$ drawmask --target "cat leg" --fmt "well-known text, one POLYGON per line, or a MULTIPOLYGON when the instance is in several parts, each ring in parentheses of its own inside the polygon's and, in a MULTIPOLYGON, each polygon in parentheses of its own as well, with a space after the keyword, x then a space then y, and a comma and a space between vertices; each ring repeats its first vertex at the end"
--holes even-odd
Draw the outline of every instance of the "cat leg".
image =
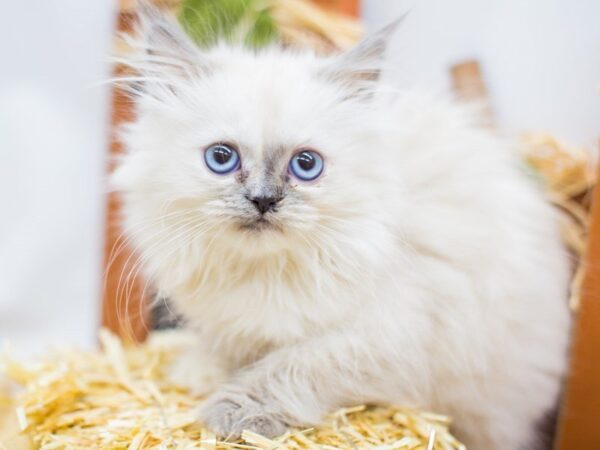
POLYGON ((382 369, 371 371, 374 363, 369 356, 369 346, 364 340, 348 338, 347 334, 339 333, 308 340, 290 347, 277 350, 243 371, 238 376, 222 386, 200 406, 200 420, 219 435, 226 438, 236 438, 246 429, 271 437, 283 434, 289 426, 301 426, 318 423, 326 413, 345 405, 362 403, 373 399, 372 391, 383 385, 373 378, 373 374, 382 369))
POLYGON ((210 352, 205 346, 200 343, 196 343, 189 346, 174 360, 169 369, 168 375, 170 380, 176 384, 189 389, 192 394, 200 396, 205 396, 215 391, 218 385, 225 381, 229 375, 225 361, 213 352, 210 352))

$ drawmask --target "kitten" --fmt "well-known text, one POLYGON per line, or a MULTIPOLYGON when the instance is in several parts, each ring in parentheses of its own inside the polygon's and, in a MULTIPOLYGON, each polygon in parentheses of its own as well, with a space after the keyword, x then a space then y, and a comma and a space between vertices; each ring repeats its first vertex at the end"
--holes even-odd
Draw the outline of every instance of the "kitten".
POLYGON ((529 448, 536 439, 535 425, 556 401, 565 369, 570 320, 566 300, 570 272, 553 211, 521 167, 514 146, 477 125, 472 111, 419 92, 391 90, 377 81, 384 51, 394 26, 368 37, 350 52, 326 58, 311 53, 273 48, 257 51, 225 46, 200 51, 172 21, 146 10, 137 44, 141 51, 126 61, 140 75, 131 79, 138 117, 122 131, 127 150, 113 178, 124 199, 124 226, 143 261, 145 272, 197 334, 197 344, 172 368, 175 377, 209 396, 201 405, 200 419, 221 436, 235 437, 245 428, 273 437, 290 426, 316 424, 327 413, 341 406, 368 403, 414 405, 453 416, 455 433, 472 449, 486 450, 529 448))

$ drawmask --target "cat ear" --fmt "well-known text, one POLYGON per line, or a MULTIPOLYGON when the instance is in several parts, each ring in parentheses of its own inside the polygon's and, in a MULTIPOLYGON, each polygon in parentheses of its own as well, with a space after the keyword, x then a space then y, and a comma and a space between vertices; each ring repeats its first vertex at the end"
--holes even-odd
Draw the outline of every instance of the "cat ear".
POLYGON ((137 6, 138 28, 138 32, 146 52, 150 55, 160 58, 164 58, 165 63, 194 63, 200 52, 193 42, 184 32, 172 17, 167 16, 146 1, 139 1, 137 6))
POLYGON ((329 63, 325 71, 326 76, 332 80, 343 85, 348 91, 350 96, 362 96, 379 79, 383 66, 386 49, 392 36, 407 15, 405 14, 377 32, 367 36, 352 49, 333 58, 329 63))
POLYGON ((127 83, 129 90, 135 93, 149 93, 153 87, 160 87, 174 90, 178 80, 188 78, 208 72, 209 68, 208 62, 200 50, 186 34, 173 18, 166 15, 146 1, 139 0, 136 5, 137 18, 135 30, 135 35, 123 35, 124 39, 130 49, 124 56, 115 58, 115 61, 131 69, 134 74, 118 80, 127 83))

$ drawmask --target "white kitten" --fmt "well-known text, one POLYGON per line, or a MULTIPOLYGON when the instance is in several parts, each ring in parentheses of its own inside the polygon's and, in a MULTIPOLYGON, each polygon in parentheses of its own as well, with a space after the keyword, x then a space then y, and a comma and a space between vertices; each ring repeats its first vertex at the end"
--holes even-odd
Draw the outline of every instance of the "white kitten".
POLYGON ((456 432, 473 450, 522 449, 536 441, 536 424, 556 403, 565 367, 569 321, 566 299, 569 271, 553 212, 521 167, 513 146, 475 125, 471 113, 452 104, 414 92, 396 93, 377 84, 377 73, 391 27, 365 40, 354 51, 330 58, 272 48, 258 52, 223 46, 201 52, 169 21, 150 12, 142 21, 146 37, 137 42, 144 51, 126 61, 139 73, 143 84, 134 86, 138 116, 122 135, 128 151, 113 178, 124 195, 125 227, 142 257, 146 272, 198 334, 198 345, 181 360, 175 371, 199 389, 217 388, 202 406, 201 419, 222 436, 235 436, 245 427, 271 436, 283 432, 287 426, 313 424, 339 406, 374 402, 416 405, 453 416, 456 432))

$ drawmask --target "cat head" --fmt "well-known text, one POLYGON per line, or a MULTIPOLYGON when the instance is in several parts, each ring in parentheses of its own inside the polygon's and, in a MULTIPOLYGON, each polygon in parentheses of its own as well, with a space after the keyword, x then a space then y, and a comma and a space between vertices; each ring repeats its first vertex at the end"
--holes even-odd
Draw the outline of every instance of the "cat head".
POLYGON ((340 258, 349 257, 345 252, 375 256, 378 246, 384 246, 386 204, 393 196, 388 180, 396 176, 378 139, 378 115, 374 97, 386 43, 396 24, 368 37, 350 52, 322 58, 310 52, 273 47, 255 50, 219 45, 210 49, 198 49, 175 23, 153 11, 146 11, 141 20, 141 33, 132 43, 139 51, 122 61, 136 72, 126 84, 135 102, 136 119, 123 129, 122 137, 126 150, 112 179, 123 195, 126 230, 150 262, 184 251, 205 258, 210 251, 236 259, 292 251, 306 252, 337 251, 340 258))

